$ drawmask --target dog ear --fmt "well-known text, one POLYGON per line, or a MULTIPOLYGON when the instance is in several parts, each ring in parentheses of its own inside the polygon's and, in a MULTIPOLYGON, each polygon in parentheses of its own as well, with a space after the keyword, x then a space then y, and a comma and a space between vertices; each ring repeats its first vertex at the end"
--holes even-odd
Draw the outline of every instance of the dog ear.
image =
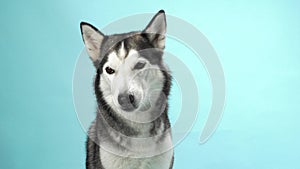
POLYGON ((155 48, 164 49, 165 45, 166 24, 166 19, 165 12, 162 10, 160 10, 152 19, 145 29, 144 29, 143 33, 147 33, 146 34, 149 40, 154 46, 155 48))
POLYGON ((102 43, 105 36, 96 28, 90 24, 85 22, 81 22, 80 25, 82 35, 85 46, 88 53, 92 61, 94 62, 98 60, 99 60, 100 54, 100 48, 102 43))

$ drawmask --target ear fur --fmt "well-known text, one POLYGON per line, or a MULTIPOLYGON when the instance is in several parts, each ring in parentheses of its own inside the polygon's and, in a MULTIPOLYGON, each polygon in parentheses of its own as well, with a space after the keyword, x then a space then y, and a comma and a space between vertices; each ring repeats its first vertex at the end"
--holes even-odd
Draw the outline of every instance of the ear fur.
POLYGON ((90 24, 85 22, 81 22, 80 25, 83 41, 84 41, 86 49, 92 61, 94 62, 100 59, 100 48, 103 41, 105 37, 105 35, 103 34, 96 28, 90 24))
POLYGON ((165 12, 162 10, 160 10, 152 19, 148 25, 146 27, 143 32, 144 34, 145 32, 149 40, 154 46, 155 47, 160 49, 164 49, 165 45, 166 24, 166 19, 165 12))

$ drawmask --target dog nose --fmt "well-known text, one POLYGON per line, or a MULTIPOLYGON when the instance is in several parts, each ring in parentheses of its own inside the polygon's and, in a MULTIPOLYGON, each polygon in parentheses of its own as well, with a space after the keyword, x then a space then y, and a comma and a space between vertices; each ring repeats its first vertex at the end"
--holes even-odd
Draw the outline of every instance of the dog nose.
POLYGON ((122 109, 126 111, 131 111, 135 109, 136 108, 134 95, 130 94, 122 94, 118 95, 118 101, 122 109))

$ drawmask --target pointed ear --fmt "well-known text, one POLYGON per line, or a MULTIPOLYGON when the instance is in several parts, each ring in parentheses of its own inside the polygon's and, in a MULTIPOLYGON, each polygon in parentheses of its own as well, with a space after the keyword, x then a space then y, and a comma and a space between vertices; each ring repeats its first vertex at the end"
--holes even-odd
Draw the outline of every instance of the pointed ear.
POLYGON ((165 45, 166 24, 166 19, 165 12, 162 10, 160 10, 152 19, 143 32, 144 34, 145 32, 149 40, 154 46, 155 47, 160 49, 164 49, 165 45))
POLYGON ((93 62, 97 61, 100 57, 100 48, 102 43, 105 36, 96 28, 90 24, 85 22, 81 22, 80 25, 83 40, 85 44, 86 49, 90 57, 93 62))

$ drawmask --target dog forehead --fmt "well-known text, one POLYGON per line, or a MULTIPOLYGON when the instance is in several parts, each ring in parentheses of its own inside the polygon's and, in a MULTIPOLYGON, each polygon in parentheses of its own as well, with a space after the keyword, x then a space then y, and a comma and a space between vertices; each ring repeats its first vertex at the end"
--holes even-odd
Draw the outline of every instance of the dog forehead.
POLYGON ((130 63, 128 64, 134 63, 139 59, 139 55, 138 51, 137 51, 134 49, 130 49, 128 52, 127 57, 125 59, 125 63, 130 63))
POLYGON ((124 64, 134 64, 139 57, 138 51, 137 51, 134 49, 129 49, 129 51, 125 50, 127 49, 122 49, 115 50, 111 52, 108 56, 108 63, 113 66, 118 66, 123 63, 124 64))
POLYGON ((119 58, 116 52, 117 51, 113 51, 108 55, 108 58, 107 62, 110 66, 115 67, 119 66, 120 65, 122 60, 119 58))
POLYGON ((150 63, 155 64, 159 64, 161 60, 160 58, 161 58, 162 53, 156 49, 152 47, 150 43, 141 33, 137 32, 130 32, 132 33, 122 34, 117 34, 108 36, 104 46, 105 46, 106 49, 109 48, 109 50, 103 50, 108 52, 108 62, 113 62, 117 64, 120 62, 126 61, 127 63, 126 64, 132 63, 135 60, 139 58, 143 58, 149 61, 150 63))
POLYGON ((120 46, 118 50, 117 48, 118 52, 116 53, 118 53, 118 57, 121 59, 124 59, 126 56, 128 52, 127 51, 124 46, 124 41, 122 41, 120 45, 118 46, 120 46))

